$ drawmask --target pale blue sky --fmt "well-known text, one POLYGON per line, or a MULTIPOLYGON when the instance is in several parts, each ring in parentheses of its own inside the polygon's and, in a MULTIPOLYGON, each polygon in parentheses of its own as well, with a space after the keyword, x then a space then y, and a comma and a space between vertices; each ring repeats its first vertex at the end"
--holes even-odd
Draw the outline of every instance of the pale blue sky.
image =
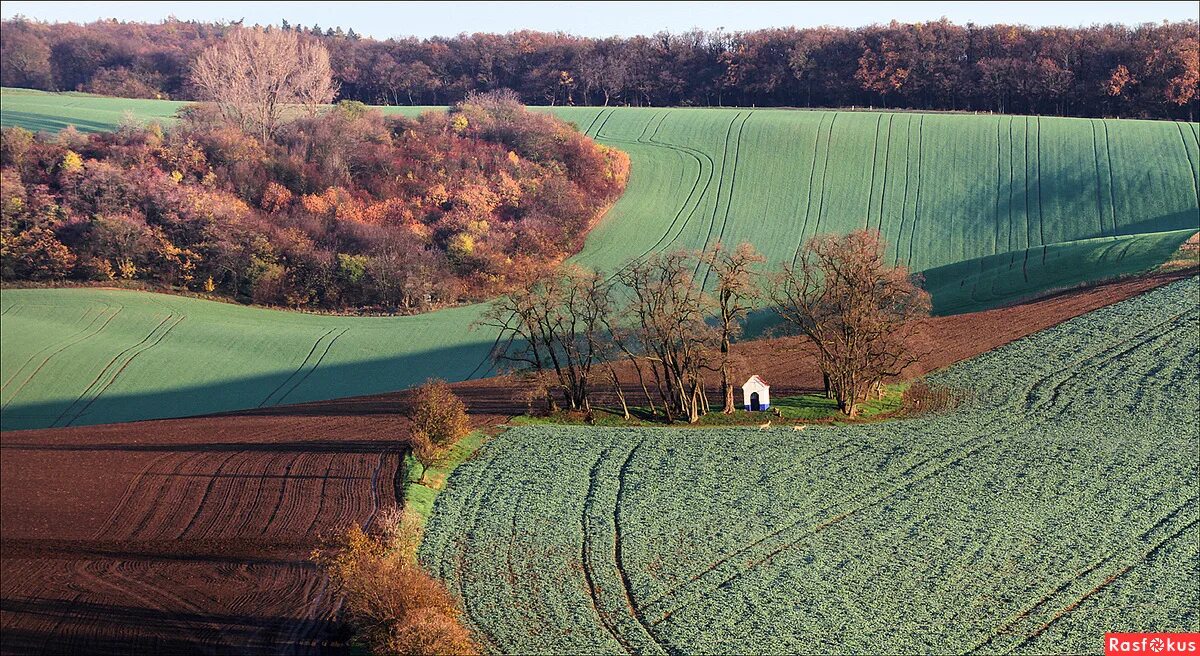
POLYGON ((18 14, 42 20, 86 22, 100 18, 156 22, 170 16, 208 21, 245 19, 248 24, 277 24, 281 18, 308 26, 341 27, 378 38, 411 35, 421 37, 477 32, 507 32, 520 29, 560 31, 589 36, 650 34, 665 29, 676 32, 692 28, 742 30, 768 27, 833 25, 853 27, 895 19, 904 22, 930 21, 944 16, 957 23, 1050 25, 1073 26, 1112 22, 1131 24, 1197 18, 1200 1, 1176 2, 668 2, 163 2, 37 2, 5 1, 1 12, 6 19, 18 14))

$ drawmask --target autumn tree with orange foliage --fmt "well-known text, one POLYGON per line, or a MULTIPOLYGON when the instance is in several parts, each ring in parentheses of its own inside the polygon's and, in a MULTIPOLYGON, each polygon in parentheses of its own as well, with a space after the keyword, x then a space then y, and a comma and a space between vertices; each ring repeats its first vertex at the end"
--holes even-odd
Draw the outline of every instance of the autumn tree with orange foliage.
POLYGON ((415 389, 411 408, 408 412, 411 423, 409 442, 413 455, 422 465, 422 474, 418 481, 423 483, 425 474, 429 467, 442 464, 451 447, 471 432, 470 420, 466 413, 466 406, 444 380, 430 380, 415 389))
POLYGON ((384 536, 371 536, 357 525, 353 525, 313 552, 312 559, 325 570, 335 588, 345 598, 342 610, 354 630, 356 639, 374 654, 429 656, 452 654, 472 655, 480 653, 469 632, 462 623, 460 611, 445 587, 420 568, 415 557, 411 514, 396 516, 384 516, 384 536))
POLYGON ((840 411, 850 417, 857 417, 861 403, 880 388, 886 378, 898 376, 920 357, 913 350, 914 338, 920 329, 920 319, 928 315, 930 304, 929 296, 906 267, 887 263, 886 245, 878 231, 859 230, 843 236, 827 235, 813 237, 805 245, 794 264, 786 264, 773 283, 772 296, 774 308, 793 330, 809 339, 816 349, 819 365, 829 384, 840 411))

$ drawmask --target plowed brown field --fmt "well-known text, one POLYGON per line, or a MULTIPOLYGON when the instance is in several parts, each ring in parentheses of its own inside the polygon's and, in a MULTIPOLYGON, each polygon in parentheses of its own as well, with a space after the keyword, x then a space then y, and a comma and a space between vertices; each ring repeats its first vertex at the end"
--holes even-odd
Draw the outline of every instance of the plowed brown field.
MULTIPOLYGON (((345 631, 337 619, 338 601, 306 558, 321 533, 351 522, 367 525, 398 500, 399 444, 406 430, 402 412, 407 396, 402 392, 207 417, 0 434, 0 651, 7 653, 262 653, 327 651, 344 647, 345 631)), ((1181 277, 1163 274, 1068 292, 1010 308, 928 320, 925 369, 941 367, 1181 277)), ((820 380, 796 339, 758 341, 745 351, 749 368, 773 383, 779 394, 816 388, 820 380)), ((525 409, 511 380, 498 378, 457 384, 479 426, 489 426, 525 409)))

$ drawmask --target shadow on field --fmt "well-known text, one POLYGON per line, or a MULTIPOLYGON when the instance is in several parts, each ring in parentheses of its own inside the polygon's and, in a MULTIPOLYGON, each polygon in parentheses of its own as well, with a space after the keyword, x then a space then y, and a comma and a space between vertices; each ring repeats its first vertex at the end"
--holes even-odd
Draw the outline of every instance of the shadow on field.
MULTIPOLYGON (((365 416, 397 414, 406 407, 403 391, 439 373, 451 382, 494 375, 488 356, 492 341, 399 356, 281 371, 266 375, 229 379, 205 385, 196 385, 136 394, 105 394, 88 398, 66 398, 34 403, 11 402, 0 414, 0 429, 6 431, 99 424, 232 413, 271 416, 365 416)), ((474 413, 487 414, 512 404, 506 399, 497 402, 494 391, 472 399, 472 390, 462 390, 461 395, 474 413)), ((398 332, 397 340, 403 342, 403 334, 398 332)))
MULTIPOLYGON (((295 618, 216 613, 180 612, 114 604, 51 599, 0 598, 0 612, 14 619, 21 618, 23 626, 38 626, 46 629, 6 628, 0 639, 0 651, 7 653, 77 653, 100 654, 163 653, 209 653, 215 644, 223 644, 241 654, 316 653, 315 647, 301 638, 280 641, 281 633, 296 622, 295 618)), ((340 627, 328 621, 321 620, 310 623, 308 634, 326 635, 336 632, 340 627)))
POLYGON ((109 122, 72 119, 58 119, 42 114, 9 110, 3 110, 3 127, 18 126, 34 132, 45 131, 56 133, 70 126, 74 126, 82 132, 100 132, 113 129, 109 122))

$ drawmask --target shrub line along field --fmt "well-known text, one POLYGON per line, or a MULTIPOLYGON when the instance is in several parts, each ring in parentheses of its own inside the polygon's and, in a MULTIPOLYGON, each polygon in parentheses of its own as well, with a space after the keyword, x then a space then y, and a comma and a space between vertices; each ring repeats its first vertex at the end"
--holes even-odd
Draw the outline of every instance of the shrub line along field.
MULTIPOLYGON (((1051 289, 1147 270, 1165 261, 1200 225, 1200 128, 1195 123, 877 112, 559 107, 545 109, 574 122, 594 138, 629 152, 633 169, 627 191, 589 235, 576 263, 609 272, 651 252, 750 241, 763 251, 772 266, 793 260, 803 241, 815 234, 875 226, 894 246, 894 256, 924 274, 938 313, 951 314, 995 307, 1051 289)), ((0 300, 6 336, 0 346, 2 428, 7 430, 189 415, 382 392, 408 387, 434 375, 457 381, 491 374, 487 355, 496 335, 468 329, 481 307, 461 307, 413 317, 337 317, 302 315, 162 295, 97 289, 8 290, 0 300)), ((167 120, 181 104, 4 89, 0 124, 40 129, 111 130, 129 109, 139 119, 167 120)), ((428 108, 388 107, 383 111, 411 115, 428 108)))
POLYGON ((505 432, 456 470, 438 501, 421 550, 422 560, 460 596, 470 622, 496 652, 511 653, 1080 653, 1097 651, 1099 637, 1111 630, 1197 631, 1200 627, 1200 429, 1194 419, 1200 403, 1200 278, 1193 277, 1056 326, 937 373, 934 382, 974 392, 969 402, 949 414, 884 423, 790 431, 526 426, 505 432))
MULTIPOLYGON (((331 651, 343 645, 344 634, 321 574, 306 561, 318 535, 348 521, 369 525, 380 511, 398 503, 401 471, 394 438, 405 433, 407 393, 260 408, 223 416, 1 433, 0 442, 0 652, 43 653, 85 648, 90 653, 186 651, 260 653, 331 651)), ((942 346, 927 366, 941 366, 1173 280, 1178 274, 1112 283, 1014 307, 930 320, 930 337, 942 346)), ((598 530, 620 524, 622 541, 598 532, 588 557, 601 572, 616 559, 626 566, 640 556, 626 510, 614 519, 605 514, 613 486, 631 501, 639 481, 628 474, 645 461, 644 447, 633 455, 624 481, 601 480, 588 522, 598 530), (610 555, 605 546, 620 544, 620 555, 610 555)), ((525 409, 516 384, 506 379, 484 379, 455 384, 456 392, 469 404, 476 427, 490 427, 525 409)), ((750 366, 777 380, 811 388, 821 383, 807 355, 788 338, 745 350, 750 366)), ((598 576, 596 594, 602 607, 622 608, 623 593, 598 576)), ((832 465, 853 442, 836 438, 812 456, 832 465)), ((428 512, 431 489, 410 485, 406 502, 419 512, 428 512)), ((611 452, 598 476, 618 470, 626 451, 611 452)), ((539 490, 520 483, 513 488, 521 505, 539 490)), ((615 615, 618 630, 638 630, 625 615, 615 615)), ((758 474, 787 473, 794 464, 786 461, 758 474)), ((630 578, 635 600, 653 599, 634 587, 642 579, 630 578)), ((464 494, 465 481, 454 479, 452 496, 464 494)), ((591 468, 598 452, 578 466, 591 468)), ((581 509, 567 523, 579 526, 581 509)))

